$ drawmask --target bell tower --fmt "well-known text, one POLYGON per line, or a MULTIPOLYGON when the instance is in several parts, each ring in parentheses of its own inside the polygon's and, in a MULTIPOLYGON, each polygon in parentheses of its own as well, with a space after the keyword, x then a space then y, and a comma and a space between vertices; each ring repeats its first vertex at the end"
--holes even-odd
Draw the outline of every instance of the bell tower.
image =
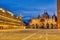
POLYGON ((58 29, 60 29, 60 0, 57 0, 57 13, 58 19, 57 17, 58 21, 58 29))

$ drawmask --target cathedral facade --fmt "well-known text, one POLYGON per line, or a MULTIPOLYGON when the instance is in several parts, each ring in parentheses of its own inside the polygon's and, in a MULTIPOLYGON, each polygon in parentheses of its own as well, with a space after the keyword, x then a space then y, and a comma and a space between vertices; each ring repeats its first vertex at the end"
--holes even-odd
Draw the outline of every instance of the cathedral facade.
POLYGON ((22 20, 22 16, 16 16, 18 17, 14 16, 14 14, 2 8, 0 8, 0 29, 24 29, 25 27, 25 25, 22 20))
POLYGON ((57 29, 58 28, 57 23, 57 17, 58 16, 54 15, 51 17, 49 16, 47 12, 43 12, 45 13, 41 16, 36 17, 38 18, 32 18, 30 22, 29 23, 29 27, 33 29, 57 29))

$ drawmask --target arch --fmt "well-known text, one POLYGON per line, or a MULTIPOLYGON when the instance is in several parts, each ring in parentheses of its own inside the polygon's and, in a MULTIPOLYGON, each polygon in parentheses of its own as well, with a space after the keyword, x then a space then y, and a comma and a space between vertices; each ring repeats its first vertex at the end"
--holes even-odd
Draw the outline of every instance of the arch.
POLYGON ((51 29, 53 29, 53 24, 51 22, 51 29))
POLYGON ((49 24, 47 22, 46 27, 47 25, 47 29, 49 29, 49 24))

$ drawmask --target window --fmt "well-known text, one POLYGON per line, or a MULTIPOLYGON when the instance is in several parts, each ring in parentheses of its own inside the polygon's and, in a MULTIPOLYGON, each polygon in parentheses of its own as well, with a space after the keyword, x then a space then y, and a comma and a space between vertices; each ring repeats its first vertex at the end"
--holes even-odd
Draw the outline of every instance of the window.
POLYGON ((39 20, 42 22, 45 22, 45 20, 43 19, 39 20))

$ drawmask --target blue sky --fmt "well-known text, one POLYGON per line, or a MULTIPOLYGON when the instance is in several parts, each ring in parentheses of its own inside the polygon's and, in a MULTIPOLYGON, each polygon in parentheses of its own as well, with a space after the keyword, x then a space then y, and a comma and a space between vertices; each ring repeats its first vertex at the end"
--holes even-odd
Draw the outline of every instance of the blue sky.
POLYGON ((57 0, 0 0, 0 7, 10 11, 16 15, 17 16, 21 14, 25 19, 29 19, 31 17, 37 17, 38 15, 42 15, 45 9, 49 14, 51 16, 55 13, 56 15, 57 11, 57 0))

